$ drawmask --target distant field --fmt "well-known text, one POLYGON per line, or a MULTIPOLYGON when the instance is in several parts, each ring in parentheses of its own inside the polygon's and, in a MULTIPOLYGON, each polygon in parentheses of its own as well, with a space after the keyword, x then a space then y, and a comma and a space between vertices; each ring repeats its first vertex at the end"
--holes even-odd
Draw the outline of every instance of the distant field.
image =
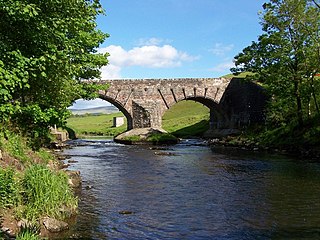
POLYGON ((125 120, 125 124, 122 126, 116 128, 111 126, 113 126, 113 117, 118 117, 124 115, 121 112, 110 114, 93 115, 89 115, 73 116, 67 120, 67 127, 68 127, 74 130, 78 138, 79 137, 91 135, 94 136, 113 136, 125 131, 127 127, 126 118, 125 120))
MULTIPOLYGON (((175 105, 164 114, 162 125, 165 130, 179 137, 200 136, 203 132, 209 128, 209 109, 201 104, 193 101, 181 101, 175 105)), ((113 123, 113 117, 124 115, 120 112, 119 113, 109 114, 102 114, 97 116, 91 115, 74 116, 68 119, 67 126, 75 131, 77 136, 79 137, 91 135, 112 136, 125 131, 127 126, 126 123, 122 126, 116 128, 112 127, 113 123)))

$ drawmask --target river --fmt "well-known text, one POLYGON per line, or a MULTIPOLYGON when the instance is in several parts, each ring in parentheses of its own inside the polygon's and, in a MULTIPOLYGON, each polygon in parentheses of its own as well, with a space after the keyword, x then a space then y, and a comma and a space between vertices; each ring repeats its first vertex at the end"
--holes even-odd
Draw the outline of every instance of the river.
POLYGON ((78 162, 70 164, 70 170, 80 170, 83 182, 79 205, 79 213, 75 224, 68 233, 69 237, 83 239, 222 239, 320 239, 320 164, 315 161, 292 159, 280 155, 257 153, 233 150, 229 148, 214 148, 204 145, 198 140, 187 140, 165 149, 152 149, 148 146, 135 146, 121 145, 109 140, 78 140, 70 143, 74 147, 63 152, 78 162))

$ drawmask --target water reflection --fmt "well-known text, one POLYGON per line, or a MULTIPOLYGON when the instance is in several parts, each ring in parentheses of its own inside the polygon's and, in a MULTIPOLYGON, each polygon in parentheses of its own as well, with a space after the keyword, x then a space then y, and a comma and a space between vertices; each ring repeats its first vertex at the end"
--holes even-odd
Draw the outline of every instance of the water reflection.
POLYGON ((77 161, 70 167, 81 171, 83 182, 79 216, 76 225, 69 234, 91 239, 315 239, 320 238, 320 168, 319 163, 293 160, 277 156, 228 151, 228 153, 192 142, 184 142, 166 150, 153 150, 146 146, 126 146, 107 141, 79 141, 78 146, 65 152, 77 161), (171 152, 175 155, 154 155, 155 151, 171 152), (133 214, 120 214, 121 211, 129 211, 133 214))

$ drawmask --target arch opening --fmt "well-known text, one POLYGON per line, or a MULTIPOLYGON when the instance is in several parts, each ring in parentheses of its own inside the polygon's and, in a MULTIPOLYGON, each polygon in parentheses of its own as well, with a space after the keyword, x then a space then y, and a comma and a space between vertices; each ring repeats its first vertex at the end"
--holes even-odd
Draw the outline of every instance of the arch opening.
POLYGON ((171 104, 168 110, 165 111, 162 116, 162 127, 169 132, 179 137, 187 137, 192 136, 201 137, 207 131, 211 129, 216 129, 223 128, 226 122, 225 112, 223 111, 217 102, 209 98, 199 97, 188 97, 190 98, 183 99, 171 104))
POLYGON ((104 96, 100 96, 99 98, 104 100, 110 103, 119 109, 119 110, 125 117, 127 121, 127 129, 125 130, 129 130, 133 128, 133 119, 131 115, 122 105, 122 104, 115 100, 111 98, 107 97, 103 95, 104 96))
POLYGON ((210 118, 210 109, 205 105, 197 101, 191 101, 191 99, 180 101, 170 106, 170 108, 163 113, 162 118, 162 128, 175 136, 184 138, 191 137, 201 137, 204 132, 208 130, 210 126, 209 122, 210 118))
POLYGON ((99 97, 93 100, 89 100, 78 99, 72 106, 68 108, 72 113, 71 117, 67 121, 67 128, 74 133, 79 137, 90 136, 114 136, 126 131, 128 128, 132 128, 132 118, 126 109, 125 109, 120 105, 116 102, 109 99, 99 97))

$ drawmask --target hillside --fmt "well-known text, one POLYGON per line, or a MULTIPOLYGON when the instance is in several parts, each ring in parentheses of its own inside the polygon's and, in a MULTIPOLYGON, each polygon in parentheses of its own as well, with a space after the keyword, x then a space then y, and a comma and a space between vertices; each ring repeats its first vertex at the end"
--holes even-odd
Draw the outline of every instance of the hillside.
POLYGON ((72 113, 74 115, 94 114, 110 114, 119 112, 119 111, 115 106, 111 105, 111 106, 98 107, 94 108, 82 109, 69 109, 72 113))

